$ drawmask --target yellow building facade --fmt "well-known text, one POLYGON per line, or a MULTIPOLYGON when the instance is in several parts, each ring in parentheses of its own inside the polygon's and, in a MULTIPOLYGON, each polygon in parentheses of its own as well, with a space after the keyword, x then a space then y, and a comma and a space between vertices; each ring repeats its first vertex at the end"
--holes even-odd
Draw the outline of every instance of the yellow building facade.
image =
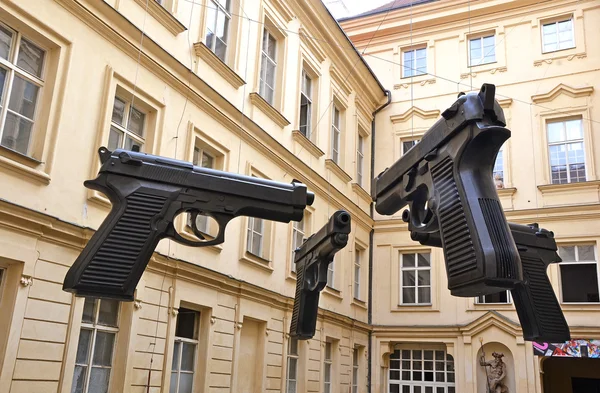
MULTIPOLYGON (((135 0, 5 0, 0 5, 0 390, 4 392, 333 392, 367 392, 369 247, 373 221, 370 215, 371 135, 373 113, 387 101, 386 93, 322 3, 297 1, 135 0), (61 290, 65 273, 111 208, 106 196, 83 187, 83 181, 97 177, 99 146, 132 148, 135 144, 148 153, 189 161, 202 166, 285 182, 302 181, 317 195, 301 223, 284 224, 238 217, 227 226, 224 245, 204 248, 184 247, 170 240, 161 240, 130 302, 77 298, 61 290), (291 257, 299 242, 323 226, 333 212, 343 208, 352 215, 352 236, 329 270, 328 286, 321 295, 316 337, 307 341, 292 341, 288 334, 296 281, 291 257)), ((180 235, 193 236, 184 216, 175 221, 180 235)), ((216 229, 208 220, 198 224, 207 234, 216 229)))
POLYGON ((375 216, 373 288, 372 393, 486 392, 486 372, 479 362, 484 351, 488 362, 493 351, 502 352, 507 369, 504 382, 510 392, 594 392, 600 385, 600 362, 598 350, 600 330, 599 268, 597 247, 600 240, 599 124, 600 114, 598 103, 600 48, 596 41, 600 30, 600 2, 596 0, 572 1, 487 0, 481 1, 441 0, 437 1, 396 1, 366 14, 339 21, 385 87, 392 91, 392 104, 378 114, 375 138, 375 174, 386 169, 414 144, 456 98, 458 92, 478 91, 482 83, 496 84, 497 99, 503 109, 512 134, 497 157, 493 174, 508 221, 524 224, 535 222, 554 233, 563 263, 550 265, 548 274, 575 339, 588 340, 569 345, 547 346, 524 341, 514 306, 507 292, 478 299, 450 297, 442 252, 412 242, 399 212, 393 217, 375 216), (558 358, 561 350, 569 356, 581 356, 589 358, 558 358))

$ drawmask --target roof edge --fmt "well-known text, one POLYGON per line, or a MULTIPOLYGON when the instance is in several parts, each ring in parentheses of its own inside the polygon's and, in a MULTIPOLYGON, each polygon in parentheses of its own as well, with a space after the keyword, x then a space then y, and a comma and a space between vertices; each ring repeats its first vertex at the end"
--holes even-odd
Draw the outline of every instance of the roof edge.
POLYGON ((437 0, 415 0, 415 2, 407 5, 405 4, 394 7, 387 9, 381 9, 383 6, 375 8, 375 9, 361 13, 352 16, 344 17, 337 19, 338 24, 344 22, 359 19, 365 17, 377 15, 383 13, 400 9, 408 8, 412 6, 416 6, 432 2, 439 1, 437 0))

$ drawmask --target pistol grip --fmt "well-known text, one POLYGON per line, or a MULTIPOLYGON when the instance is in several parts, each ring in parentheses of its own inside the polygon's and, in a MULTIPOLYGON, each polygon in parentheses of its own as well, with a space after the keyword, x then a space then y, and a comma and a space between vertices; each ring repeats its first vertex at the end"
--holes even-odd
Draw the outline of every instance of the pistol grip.
POLYGON ((164 232, 164 228, 156 228, 157 217, 169 202, 168 196, 151 194, 138 190, 125 197, 109 188, 104 190, 111 200, 113 206, 109 214, 66 274, 62 290, 74 293, 78 296, 87 296, 118 299, 124 301, 132 301, 135 289, 150 258, 164 232))
POLYGON ((311 291, 305 288, 305 266, 297 266, 296 281, 296 290, 290 329, 290 336, 303 340, 312 338, 315 334, 319 300, 320 290, 316 289, 311 291))

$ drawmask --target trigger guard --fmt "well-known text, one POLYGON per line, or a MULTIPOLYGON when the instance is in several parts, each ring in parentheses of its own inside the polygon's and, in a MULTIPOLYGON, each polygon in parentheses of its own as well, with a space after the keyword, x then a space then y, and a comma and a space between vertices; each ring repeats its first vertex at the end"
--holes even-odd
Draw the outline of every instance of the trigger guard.
POLYGON ((191 224, 192 231, 197 238, 201 240, 206 240, 206 238, 202 232, 197 228, 196 221, 198 216, 199 211, 195 209, 193 209, 191 215, 191 224))

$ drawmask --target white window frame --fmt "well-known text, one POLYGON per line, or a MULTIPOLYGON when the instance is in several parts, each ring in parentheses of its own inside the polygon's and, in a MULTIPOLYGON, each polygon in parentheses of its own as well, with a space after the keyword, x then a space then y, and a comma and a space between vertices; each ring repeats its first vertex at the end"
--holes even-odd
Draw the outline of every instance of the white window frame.
POLYGON ((354 272, 354 283, 353 294, 355 299, 361 300, 360 295, 360 288, 361 268, 361 264, 362 250, 358 248, 355 248, 354 272))
POLYGON ((357 142, 357 160, 356 158, 357 166, 357 182, 359 186, 363 187, 363 180, 364 158, 364 143, 365 139, 359 132, 357 142))
POLYGON ((399 268, 400 275, 399 279, 400 297, 400 305, 406 305, 423 306, 432 305, 432 276, 431 255, 430 251, 423 251, 421 252, 404 252, 400 253, 400 270, 399 268), (410 303, 404 302, 403 293, 405 286, 403 282, 403 271, 413 271, 415 276, 415 286, 407 286, 410 288, 414 288, 415 296, 415 303, 410 303), (429 271, 429 285, 419 285, 418 280, 418 271, 429 271), (420 302, 418 288, 429 288, 429 294, 430 302, 420 302), (429 254, 429 266, 418 266, 418 256, 421 254, 429 254), (404 255, 413 255, 415 258, 415 267, 404 267, 404 255))
POLYGON ((334 284, 335 286, 335 267, 336 259, 338 254, 336 253, 332 261, 328 266, 327 271, 327 286, 333 289, 335 289, 334 284))
POLYGON ((443 388, 445 393, 456 393, 456 372, 454 367, 455 363, 453 357, 444 350, 434 349, 395 349, 390 358, 390 365, 388 373, 388 391, 391 392, 391 385, 399 385, 398 391, 403 392, 403 386, 409 386, 409 392, 414 393, 414 386, 420 387, 420 393, 429 393, 428 387, 432 393, 437 393, 437 388, 443 388), (425 381, 425 372, 432 372, 434 381, 425 381), (432 360, 425 360, 425 352, 433 351, 432 360), (432 370, 426 370, 426 362, 432 362, 432 370), (437 381, 438 377, 438 373, 443 373, 444 381, 437 381), (403 379, 403 372, 408 372, 410 379, 403 379), (421 381, 412 379, 420 373, 421 381), (438 353, 442 353, 443 361, 437 358, 438 353), (448 382, 450 373, 455 382, 448 382), (436 370, 442 362, 443 364, 443 370, 436 370), (410 351, 410 357, 404 357, 406 351, 410 351), (403 369, 403 362, 411 367, 403 369), (415 364, 421 364, 421 368, 414 368, 415 364), (398 375, 398 379, 392 377, 392 375, 398 375))
POLYGON ((490 296, 492 295, 487 295, 479 296, 475 298, 475 304, 484 305, 497 305, 508 304, 512 304, 512 298, 510 290, 506 290, 507 297, 507 301, 505 302, 496 302, 488 301, 490 302, 485 301, 486 296, 490 296))
POLYGON ((205 38, 206 45, 222 62, 226 63, 229 50, 230 31, 231 23, 231 6, 232 0, 226 0, 227 7, 222 6, 219 1, 209 0, 209 3, 213 3, 207 5, 207 16, 205 38), (220 29, 218 25, 219 18, 219 14, 223 14, 226 22, 226 26, 224 30, 225 41, 221 40, 217 35, 217 33, 220 29), (225 52, 222 59, 216 52, 216 46, 217 40, 221 41, 225 47, 225 52), (208 19, 210 15, 209 9, 214 11, 214 21, 215 31, 213 32, 209 27, 209 23, 208 19), (212 35, 212 42, 209 42, 209 31, 212 35))
POLYGON ((287 363, 286 376, 286 393, 298 393, 298 377, 299 349, 299 345, 301 341, 294 337, 290 337, 288 343, 287 363), (290 378, 290 372, 292 365, 293 359, 295 360, 294 373, 296 377, 295 379, 290 378), (292 354, 292 341, 296 341, 296 352, 292 354))
POLYGON ((313 92, 313 80, 308 72, 304 69, 302 69, 301 76, 300 106, 299 111, 299 130, 306 138, 310 140, 312 135, 312 106, 313 102, 312 98, 313 92), (304 130, 303 132, 302 119, 302 107, 306 105, 306 119, 304 119, 304 130), (306 100, 306 104, 302 104, 303 99, 306 100))
MULTIPOLYGON (((87 364, 81 364, 75 363, 75 367, 80 366, 86 367, 85 384, 84 382, 83 393, 87 393, 89 388, 91 369, 95 367, 104 369, 108 368, 110 370, 107 388, 107 392, 110 387, 111 378, 112 379, 116 348, 119 330, 119 323, 121 308, 121 303, 118 302, 116 321, 117 326, 115 327, 103 325, 98 323, 101 299, 94 299, 94 314, 92 323, 82 321, 80 329, 80 335, 82 330, 88 330, 92 332, 90 338, 87 360, 87 364), (94 366, 93 362, 97 332, 103 332, 114 333, 114 337, 112 354, 111 365, 110 367, 102 366, 94 366)), ((76 386, 73 384, 71 389, 72 393, 76 386)), ((78 337, 78 345, 80 339, 78 337)), ((75 380, 72 381, 74 384, 75 380)))
MULTIPOLYGON (((173 361, 171 367, 170 374, 171 378, 175 372, 177 375, 175 388, 170 386, 169 392, 179 392, 179 385, 181 374, 192 374, 192 382, 191 391, 194 392, 194 375, 196 372, 198 352, 199 342, 198 338, 193 339, 175 336, 173 346, 173 359, 177 358, 178 369, 173 371, 173 361), (193 363, 192 371, 181 370, 183 347, 185 344, 194 346, 193 363), (177 343, 180 343, 177 353, 175 350, 177 343)), ((198 337, 200 318, 200 312, 194 310, 190 310, 196 313, 194 321, 194 335, 198 337)))
POLYGON ((247 230, 248 232, 247 241, 247 245, 246 250, 251 254, 263 258, 264 244, 264 238, 265 224, 263 219, 252 217, 248 217, 248 226, 247 230), (256 254, 252 251, 254 243, 254 235, 258 236, 258 254, 256 254), (255 220, 260 220, 260 230, 256 231, 254 228, 254 224, 255 220))
MULTIPOLYGON (((574 18, 571 16, 567 18, 562 18, 549 22, 542 22, 540 32, 541 35, 542 53, 550 53, 574 48, 576 47, 575 36, 575 23, 574 18), (559 25, 561 23, 568 22, 571 21, 571 30, 570 28, 572 46, 565 47, 561 48, 559 38, 560 38, 559 25), (555 29, 556 41, 557 49, 551 50, 546 50, 546 46, 545 39, 544 30, 546 26, 550 26, 555 25, 555 29)), ((568 40, 564 42, 569 42, 568 40)))
POLYGON ((340 161, 340 152, 341 148, 340 144, 341 140, 341 124, 342 112, 334 102, 332 113, 332 121, 331 144, 331 157, 332 161, 339 165, 340 161), (337 119, 335 118, 337 113, 337 119))
POLYGON ((295 250, 301 246, 305 236, 306 215, 304 215, 301 221, 294 221, 292 227, 292 250, 291 267, 291 271, 295 273, 296 271, 296 266, 294 262, 295 260, 295 250))
POLYGON ((574 246, 575 254, 575 261, 565 261, 562 255, 561 257, 563 261, 558 263, 559 281, 560 289, 560 293, 561 303, 570 305, 583 304, 600 304, 600 302, 568 302, 564 300, 563 293, 563 289, 561 273, 561 266, 566 265, 566 266, 581 265, 595 265, 597 277, 598 291, 600 297, 600 265, 598 262, 598 255, 597 244, 587 243, 579 243, 577 244, 568 244, 560 245, 559 248, 564 247, 569 247, 574 246), (579 246, 593 246, 595 261, 579 261, 579 246))
POLYGON ((470 38, 468 43, 469 47, 469 63, 470 67, 494 63, 497 62, 496 53, 496 39, 495 34, 485 34, 474 38, 470 38), (484 40, 491 37, 494 40, 492 50, 493 59, 491 60, 485 61, 486 56, 490 56, 490 53, 486 52, 485 53, 484 40), (480 41, 481 55, 477 60, 472 57, 472 43, 475 41, 480 41))
POLYGON ((402 50, 402 78, 406 78, 415 77, 427 74, 427 47, 420 47, 404 50, 402 50), (417 65, 417 53, 424 53, 425 65, 425 71, 419 71, 417 65), (409 53, 412 53, 412 58, 410 61, 410 65, 404 65, 407 61, 405 56, 409 53))
POLYGON ((0 100, 2 106, 0 110, 0 144, 4 135, 7 116, 8 112, 20 119, 24 119, 27 122, 31 123, 31 128, 27 148, 24 153, 7 146, 1 145, 3 147, 24 155, 29 156, 31 152, 32 142, 35 138, 35 126, 41 103, 40 99, 43 95, 45 73, 46 73, 47 60, 49 53, 48 49, 16 30, 1 22, 0 26, 12 33, 11 46, 8 56, 9 60, 0 57, 0 68, 6 69, 5 82, 0 100), (15 111, 8 109, 15 77, 17 76, 38 87, 37 95, 35 98, 35 106, 33 115, 31 119, 26 117, 15 111), (39 77, 28 72, 20 68, 17 64, 20 48, 20 44, 23 39, 30 42, 38 48, 44 51, 44 57, 41 68, 41 72, 39 77))
POLYGON ((323 370, 324 374, 323 379, 323 385, 324 393, 331 393, 332 391, 331 387, 332 383, 333 361, 332 359, 333 355, 333 343, 327 340, 325 344, 325 349, 323 365, 323 370))
POLYGON ((277 75, 277 70, 278 42, 277 37, 270 32, 265 26, 263 32, 263 43, 261 46, 261 64, 259 90, 260 96, 268 103, 272 106, 274 106, 276 93, 277 75), (268 48, 264 48, 264 43, 270 43, 269 37, 272 37, 275 47, 275 54, 274 58, 269 57, 268 48), (273 79, 271 86, 267 80, 267 61, 273 65, 273 79), (272 89, 273 95, 271 100, 267 97, 266 90, 267 87, 272 89), (265 34, 268 37, 265 39, 265 34))
POLYGON ((582 145, 584 172, 585 170, 585 178, 584 182, 588 180, 589 172, 588 174, 586 151, 585 132, 583 124, 583 119, 579 118, 573 118, 569 119, 558 119, 546 122, 546 135, 548 143, 548 161, 550 172, 550 184, 568 184, 572 183, 570 165, 574 165, 569 162, 568 145, 572 144, 581 143, 582 145), (567 183, 554 182, 552 176, 552 159, 550 149, 553 146, 559 146, 561 145, 565 145, 566 153, 566 167, 567 183), (554 142, 550 142, 549 133, 549 124, 563 123, 563 131, 565 136, 564 140, 554 142), (566 122, 578 120, 580 125, 581 138, 575 139, 567 139, 566 130, 566 122))
MULTIPOLYGON (((123 123, 119 124, 112 119, 112 110, 111 113, 111 117, 110 128, 116 128, 118 132, 122 133, 121 143, 118 144, 117 148, 124 149, 127 137, 131 138, 134 142, 137 142, 141 152, 144 149, 147 131, 148 117, 148 112, 144 110, 134 103, 140 99, 132 95, 132 96, 128 98, 123 94, 117 93, 115 96, 112 109, 114 110, 116 100, 122 101, 125 105, 123 112, 123 123), (131 110, 137 111, 144 115, 144 118, 142 126, 142 134, 141 136, 132 131, 129 130, 129 121, 131 110)), ((110 139, 110 134, 111 130, 109 128, 109 141, 110 139)))
POLYGON ((412 139, 402 139, 401 142, 401 155, 403 155, 407 153, 410 149, 411 148, 407 149, 404 147, 406 147, 405 144, 410 143, 412 143, 411 149, 413 147, 420 142, 420 139, 418 138, 414 138, 412 139))
POLYGON ((353 350, 352 376, 351 385, 351 393, 359 393, 358 389, 359 383, 358 378, 359 380, 359 358, 360 354, 359 352, 360 348, 358 347, 354 347, 353 350))

